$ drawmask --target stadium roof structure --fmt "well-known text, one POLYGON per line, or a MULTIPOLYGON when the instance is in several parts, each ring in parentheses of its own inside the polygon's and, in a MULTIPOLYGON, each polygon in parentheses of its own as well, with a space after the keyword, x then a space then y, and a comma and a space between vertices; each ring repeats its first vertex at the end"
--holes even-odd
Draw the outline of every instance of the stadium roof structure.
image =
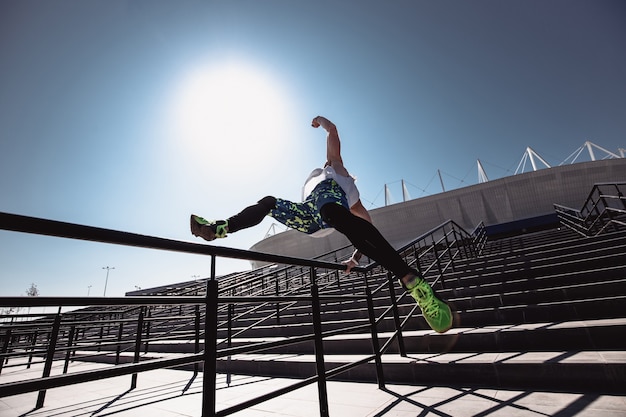
MULTIPOLYGON (((577 163, 586 161, 581 161, 585 149, 589 156, 588 161, 622 158, 626 158, 626 149, 620 148, 615 153, 605 148, 590 141, 586 141, 564 160, 558 166, 577 163)), ((525 150, 517 167, 513 175, 550 168, 552 167, 539 153, 529 146, 525 150)), ((479 184, 488 182, 489 178, 483 164, 480 159, 477 159, 478 181, 479 184)), ((405 181, 402 180, 402 189, 403 203, 410 199, 407 187, 405 181)), ((385 183, 385 206, 389 205, 392 200, 389 187, 385 183)), ((440 170, 437 173, 439 177, 442 191, 446 192, 440 170)))
MULTIPOLYGON (((584 144, 566 158, 559 166, 567 164, 567 163, 572 164, 576 162, 585 149, 588 151, 590 160, 595 161, 597 160, 595 150, 600 151, 603 155, 602 159, 624 158, 626 150, 622 149, 623 148, 618 149, 619 155, 604 148, 590 141, 586 141, 584 144)), ((527 147, 517 168, 515 174, 525 172, 525 167, 527 162, 530 161, 533 171, 537 171, 537 161, 541 162, 546 168, 551 168, 550 164, 543 159, 540 155, 531 148, 527 147)), ((487 182, 485 181, 480 181, 481 178, 486 178, 486 175, 481 175, 481 167, 479 162, 479 182, 487 182)))

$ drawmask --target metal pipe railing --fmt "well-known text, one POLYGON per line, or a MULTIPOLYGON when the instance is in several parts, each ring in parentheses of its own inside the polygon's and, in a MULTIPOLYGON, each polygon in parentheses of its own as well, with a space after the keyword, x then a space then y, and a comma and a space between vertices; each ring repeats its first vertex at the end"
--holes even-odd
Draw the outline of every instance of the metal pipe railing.
POLYGON ((615 231, 626 228, 626 198, 622 190, 626 188, 626 182, 618 182, 616 183, 599 183, 594 185, 583 205, 580 210, 558 204, 554 204, 555 211, 562 225, 583 236, 594 236, 609 231, 610 228, 615 231))
MULTIPOLYGON (((318 383, 321 416, 328 414, 325 386, 326 379, 373 359, 376 363, 379 386, 384 387, 381 356, 394 340, 398 341, 400 353, 406 357, 401 331, 418 307, 416 305, 402 321, 398 311, 398 301, 404 294, 396 298, 390 274, 386 281, 372 292, 366 282, 364 289, 356 295, 326 295, 320 291, 333 291, 339 287, 338 271, 345 269, 345 265, 338 263, 337 252, 330 252, 319 259, 310 260, 185 242, 4 213, 0 213, 0 229, 51 236, 211 256, 211 275, 203 292, 199 284, 191 283, 185 292, 199 294, 182 296, 76 297, 0 297, 0 306, 27 307, 57 306, 58 314, 29 316, 37 335, 48 334, 45 369, 49 369, 57 354, 63 351, 66 369, 71 353, 79 349, 99 349, 114 345, 119 353, 122 343, 129 344, 128 337, 134 335, 134 350, 133 363, 92 371, 50 376, 49 371, 40 379, 0 385, 0 397, 34 391, 40 391, 36 407, 42 407, 46 389, 120 375, 131 375, 131 389, 136 386, 138 372, 166 367, 194 364, 195 374, 201 361, 204 367, 202 414, 206 416, 231 414, 242 409, 239 405, 216 413, 215 400, 217 360, 231 355, 270 349, 309 340, 315 343, 317 376, 305 379, 306 383, 318 383), (302 302, 310 303, 313 333, 270 342, 255 343, 234 347, 230 343, 234 335, 240 335, 254 326, 235 332, 231 325, 255 311, 276 303, 270 315, 258 321, 263 322, 270 316, 276 317, 302 302), (371 332, 373 355, 366 360, 360 360, 326 372, 324 365, 323 339, 332 335, 367 330, 371 332), (322 331, 321 304, 363 302, 367 304, 367 319, 363 324, 322 331), (243 277, 236 274, 228 279, 220 291, 215 274, 216 257, 243 259, 287 265, 281 268, 247 274, 243 283, 235 281, 243 277), (154 341, 185 337, 195 340, 194 353, 173 359, 140 360, 141 344, 154 341), (377 326, 390 311, 393 315, 393 322, 396 329, 391 338, 382 347, 378 345, 377 326), (171 306, 179 306, 179 314, 188 306, 196 312, 185 317, 191 322, 189 332, 186 324, 169 326, 172 316, 171 306), (381 316, 376 318, 373 297, 385 290, 389 300, 381 316), (112 306, 116 310, 61 313, 61 307, 112 306), (230 329, 226 348, 219 350, 218 332, 230 329), (102 333, 105 327, 118 326, 118 336, 114 342, 102 333), (250 313, 232 314, 235 305, 259 306, 245 309, 250 313), (125 337, 124 323, 135 322, 136 330, 125 337), (153 316, 149 307, 164 308, 165 316, 153 316), (308 287, 310 294, 296 295, 308 287), (236 295, 238 291, 253 294, 246 296, 236 295), (62 347, 59 342, 66 337, 67 341, 62 347), (205 349, 200 349, 202 335, 205 349), (268 287, 273 295, 264 294, 268 287), (334 257, 333 262, 321 260, 334 257), (201 305, 205 311, 203 316, 199 309, 201 305), (294 287, 293 279, 301 283, 294 287), (230 318, 220 318, 231 312, 230 318), (62 319, 66 313, 71 320, 62 319)), ((436 269, 437 280, 441 280, 445 271, 454 267, 453 259, 481 251, 475 247, 477 236, 466 232, 453 222, 449 221, 417 238, 400 250, 412 265, 430 275, 436 269)), ((0 361, 8 360, 11 341, 15 336, 10 329, 5 333, 0 361)), ((378 265, 373 262, 366 266, 352 269, 358 274, 370 274, 378 265)), ((277 391, 284 393, 304 386, 302 381, 277 391)), ((255 404, 274 397, 265 395, 244 403, 255 404)), ((36 339, 23 352, 38 353, 36 339)), ((20 324, 27 337, 30 324, 20 324)))
POLYGON ((245 250, 178 241, 174 240, 119 231, 50 220, 0 212, 0 229, 12 231, 74 239, 128 246, 210 256, 246 260, 320 268, 335 269, 345 269, 345 265, 335 263, 270 254, 245 250))

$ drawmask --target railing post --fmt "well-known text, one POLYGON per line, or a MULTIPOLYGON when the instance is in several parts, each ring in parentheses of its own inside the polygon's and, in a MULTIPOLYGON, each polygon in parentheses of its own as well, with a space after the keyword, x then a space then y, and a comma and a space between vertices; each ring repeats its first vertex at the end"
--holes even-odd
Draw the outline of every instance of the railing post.
MULTIPOLYGON (((33 356, 33 352, 35 349, 38 336, 38 330, 35 330, 33 335, 31 339, 31 345, 30 352, 28 358, 27 369, 30 369, 32 362, 33 356)), ((0 363, 0 370, 2 366, 0 363)))
MULTIPOLYGON (((110 336, 111 327, 111 323, 113 320, 113 316, 117 317, 118 313, 109 313, 109 315, 107 327, 107 337, 110 336)), ((123 312, 122 314, 122 319, 123 317, 123 312)))
MULTIPOLYGON (((280 293, 279 286, 279 282, 278 275, 274 273, 275 285, 275 293, 276 297, 278 297, 280 293)), ((280 303, 276 301, 276 321, 277 325, 280 325, 280 303)))
MULTIPOLYGON (((454 261, 454 255, 452 251, 452 246, 448 238, 448 233, 447 233, 444 228, 444 238, 446 246, 446 249, 450 258, 450 265, 453 272, 455 272, 454 261)), ((442 274, 442 280, 441 278, 442 285, 442 287, 444 283, 443 276, 442 274)))
MULTIPOLYGON (((592 222, 592 225, 597 225, 597 221, 601 216, 601 212, 598 206, 598 204, 601 200, 602 198, 602 194, 600 190, 596 184, 594 187, 594 191, 597 191, 598 195, 598 200, 592 200, 593 202, 593 210, 595 213, 595 217, 592 222)), ((596 234, 595 230, 591 232, 594 236, 596 234)), ((597 230, 597 226, 595 226, 596 228, 597 230)))
MULTIPOLYGON (((147 320, 145 324, 146 324, 146 333, 144 345, 144 354, 147 354, 149 350, 149 343, 151 327, 152 320, 147 320)), ((151 307, 147 307, 146 316, 149 319, 151 318, 152 307, 150 306, 151 307)))
MULTIPOLYGON (((104 333, 104 324, 101 324, 99 334, 98 345, 97 352, 100 352, 101 350, 102 341, 104 336, 103 331, 104 333)), ((101 320, 104 320, 104 317, 102 317, 101 320)))
MULTIPOLYGON (((419 242, 414 242, 416 243, 412 245, 413 257, 417 266, 419 263, 419 242)), ((405 257, 405 262, 406 260, 406 255, 405 257)))
MULTIPOLYGON (((78 326, 75 333, 73 345, 78 345, 78 343, 80 336, 81 328, 82 327, 78 326)), ((76 348, 72 349, 72 355, 71 353, 72 358, 74 358, 76 357, 77 348, 75 347, 76 348)), ((83 330, 83 338, 84 336, 84 328, 83 330)), ((72 359, 73 362, 74 359, 72 359)))
MULTIPOLYGON (((138 363, 140 358, 143 328, 145 311, 146 307, 142 305, 140 308, 136 332, 135 346, 133 363, 138 363)), ((131 379, 131 385, 130 390, 135 389, 137 385, 137 373, 133 373, 131 379)))
POLYGON ((463 233, 462 229, 458 230, 456 229, 458 228, 453 228, 454 238, 455 242, 462 252, 462 256, 466 259, 470 257, 468 254, 467 241, 466 237, 463 233))
POLYGON ((416 246, 415 244, 414 247, 415 268, 418 272, 419 276, 423 277, 425 275, 422 273, 422 269, 420 259, 420 247, 419 242, 416 242, 416 246))
POLYGON ((70 358, 71 354, 71 348, 74 341, 75 329, 76 325, 72 325, 70 329, 69 336, 68 335, 67 349, 65 357, 63 372, 63 374, 67 373, 70 358))
POLYGON ((401 356, 406 358, 407 354, 403 338, 401 322, 398 308, 394 282, 392 273, 388 271, 387 274, 389 287, 389 291, 390 297, 392 304, 392 311, 394 323, 397 335, 398 347, 401 356))
POLYGON ((478 247, 482 238, 481 235, 481 231, 477 228, 472 235, 468 238, 469 242, 468 243, 470 256, 474 258, 476 258, 477 257, 479 252, 478 247))
POLYGON ((378 383, 379 389, 384 389, 385 385, 382 363, 381 358, 380 346, 378 338, 376 320, 371 292, 366 276, 366 297, 370 326, 372 345, 373 351, 375 358, 375 364, 378 383))
MULTIPOLYGON (((120 356, 121 352, 121 347, 123 332, 123 328, 124 324, 123 321, 120 321, 118 329, 117 343, 116 352, 116 359, 115 364, 118 365, 119 363, 120 356)), ((124 314, 122 313, 120 320, 124 320, 124 314)))
MULTIPOLYGON (((604 225, 602 227, 603 230, 606 224, 610 224, 614 232, 615 231, 619 231, 620 229, 617 224, 614 223, 614 218, 615 220, 616 215, 614 215, 612 209, 614 208, 611 203, 613 198, 610 194, 610 191, 607 191, 606 194, 602 194, 602 200, 604 208, 602 213, 605 214, 608 219, 603 221, 604 225), (610 204, 607 205, 605 195, 608 194, 611 199, 609 202, 610 204)), ((616 198, 621 201, 619 189, 615 183, 614 187, 616 188, 617 192, 614 197, 618 197, 616 198)))
MULTIPOLYGON (((5 334, 5 338, 2 346, 2 350, 1 352, 4 356, 8 351, 9 344, 12 336, 12 332, 11 328, 8 328, 5 334)), ((5 363, 5 361, 8 362, 8 357, 5 359, 3 356, 0 360, 0 374, 5 363)))
POLYGON ((437 244, 435 240, 434 235, 431 235, 432 245, 434 258, 435 258, 439 274, 441 275, 442 273, 441 261, 437 250, 437 244))
POLYGON ((318 381, 318 392, 320 412, 320 417, 325 417, 329 416, 325 366, 324 357, 323 342, 321 320, 321 311, 318 287, 316 281, 316 274, 315 270, 312 266, 310 269, 312 301, 312 310, 314 334, 314 341, 316 362, 316 366, 318 381))
MULTIPOLYGON (((194 353, 197 354, 200 352, 200 314, 199 305, 194 305, 194 311, 195 315, 194 322, 195 337, 194 346, 194 353)), ((194 362, 194 377, 198 375, 199 367, 198 362, 194 362)))
MULTIPOLYGON (((227 317, 227 346, 228 348, 232 347, 232 322, 234 315, 234 304, 228 304, 227 317)), ((228 367, 228 371, 226 376, 226 380, 227 386, 230 386, 231 380, 230 365, 231 357, 230 354, 227 358, 228 367)))
MULTIPOLYGON (((58 338, 61 320, 61 308, 60 306, 58 312, 55 317, 52 330, 50 334, 50 339, 45 362, 42 378, 46 378, 50 376, 50 375, 58 338)), ((46 394, 46 390, 39 391, 35 409, 38 409, 43 407, 46 394)))
POLYGON ((622 205, 622 209, 626 209, 626 201, 624 198, 624 196, 619 187, 616 183, 615 186, 616 190, 616 194, 618 198, 622 205))
POLYGON ((211 270, 211 279, 207 281, 207 285, 205 305, 205 326, 204 349, 203 380, 202 413, 202 417, 214 417, 216 404, 216 376, 217 336, 218 289, 218 283, 215 276, 215 255, 211 255, 212 259, 211 270))

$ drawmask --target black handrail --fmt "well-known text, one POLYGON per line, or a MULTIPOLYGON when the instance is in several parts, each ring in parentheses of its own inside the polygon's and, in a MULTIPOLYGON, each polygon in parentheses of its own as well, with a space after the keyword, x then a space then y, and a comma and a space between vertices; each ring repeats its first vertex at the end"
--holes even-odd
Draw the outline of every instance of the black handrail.
POLYGON ((594 185, 588 196, 580 210, 558 204, 554 204, 555 211, 562 225, 583 236, 594 236, 605 232, 620 230, 626 228, 626 198, 623 190, 626 189, 626 182, 618 182, 614 183, 599 183, 594 185))
POLYGON ((258 252, 246 250, 186 242, 101 228, 0 212, 0 228, 5 230, 88 241, 171 251, 192 254, 207 255, 234 259, 249 260, 310 267, 345 270, 345 265, 334 263, 258 252))
MULTIPOLYGON (((384 386, 380 356, 394 340, 398 340, 401 354, 405 356, 402 340, 402 328, 412 316, 416 305, 402 323, 397 313, 397 303, 405 294, 396 297, 390 279, 371 292, 366 285, 365 295, 328 295, 318 292, 322 289, 332 287, 336 273, 346 268, 331 251, 321 258, 334 257, 336 262, 305 259, 179 241, 5 213, 0 213, 0 229, 29 233, 211 256, 211 275, 208 280, 192 285, 189 292, 203 295, 169 296, 84 297, 0 297, 0 307, 24 307, 63 306, 67 307, 102 306, 102 310, 88 311, 94 319, 81 319, 77 317, 85 312, 60 313, 41 315, 29 315, 30 323, 50 339, 53 332, 66 332, 68 323, 71 327, 66 345, 46 351, 46 367, 55 357, 55 353, 64 353, 66 365, 72 351, 79 349, 95 349, 117 344, 119 353, 119 343, 133 344, 135 363, 115 366, 114 371, 109 369, 83 373, 74 373, 9 384, 0 384, 0 397, 26 392, 41 390, 37 406, 42 407, 46 389, 112 376, 133 375, 131 388, 136 385, 137 372, 164 367, 204 363, 203 415, 228 415, 242 408, 237 407, 215 412, 215 379, 207 376, 216 374, 216 359, 238 353, 248 353, 315 339, 317 356, 317 375, 307 379, 308 383, 317 382, 320 395, 320 415, 328 415, 325 394, 325 379, 368 361, 360 360, 325 372, 322 339, 331 335, 368 329, 376 336, 376 327, 385 315, 392 311, 397 328, 390 339, 380 347, 375 342, 371 359, 376 359, 380 387, 384 386), (270 304, 309 304, 313 312, 318 311, 320 303, 355 301, 366 300, 369 323, 322 331, 318 317, 312 333, 279 341, 256 343, 241 346, 218 349, 218 314, 237 304, 264 306, 270 304), (238 274, 224 281, 225 289, 219 290, 215 274, 216 257, 243 259, 274 263, 287 266, 267 272, 252 272, 254 284, 248 283, 252 295, 244 296, 227 295, 242 283, 235 283, 238 274), (174 306, 195 308, 195 315, 189 315, 189 320, 196 323, 191 330, 175 334, 142 334, 144 326, 159 320, 167 321, 172 318, 171 310, 163 316, 148 317, 146 306, 174 306), (196 339, 196 353, 175 359, 139 361, 140 345, 151 341, 183 336, 196 339), (122 335, 122 325, 130 319, 117 317, 130 309, 140 309, 136 329, 122 340, 111 342, 103 333, 104 326, 118 325, 118 333, 122 335), (381 316, 375 317, 373 297, 388 286, 391 301, 381 316), (307 284, 301 277, 301 286, 290 293, 288 283, 293 278, 294 266, 309 271, 307 284), (79 333, 99 324, 100 334, 79 340, 79 333), (265 295, 265 278, 275 280, 276 295, 265 295), (204 334, 204 351, 198 351, 200 332, 204 334), (279 281, 284 276, 284 291, 279 295, 279 281), (310 288, 311 294, 302 295, 302 288, 310 288), (197 306, 204 306, 204 315, 200 314, 197 306), (199 328, 199 323, 204 319, 204 330, 199 328), (115 306, 116 310, 107 311, 107 306, 115 306), (63 320, 63 315, 68 315, 72 320, 63 320), (319 286, 323 279, 328 281, 324 286, 319 286), (254 285, 260 285, 259 289, 252 289, 254 285), (336 271, 331 274, 320 271, 336 271), (77 330, 77 322, 82 322, 77 330)), ((476 255, 477 234, 468 234, 451 220, 415 239, 401 249, 406 259, 427 274, 436 274, 439 281, 456 257, 468 257, 468 251, 476 255)), ((3 337, 6 346, 0 354, 1 363, 15 354, 9 350, 11 339, 30 336, 12 333, 12 326, 0 321, 0 332, 6 327, 3 337)), ((37 342, 40 333, 35 333, 34 340, 27 345, 14 345, 31 354, 42 353, 37 342)), ((352 269, 357 274, 369 274, 380 266, 373 262, 366 266, 352 269)), ((270 398, 266 395, 246 402, 246 404, 257 404, 270 398)), ((279 391, 283 393, 302 386, 298 383, 279 391)), ((272 316, 282 310, 277 307, 272 316)))

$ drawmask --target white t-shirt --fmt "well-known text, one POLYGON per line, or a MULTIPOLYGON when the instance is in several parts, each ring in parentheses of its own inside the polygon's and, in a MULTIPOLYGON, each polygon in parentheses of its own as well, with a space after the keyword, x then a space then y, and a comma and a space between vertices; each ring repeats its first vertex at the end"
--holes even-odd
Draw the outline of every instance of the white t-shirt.
POLYGON ((302 199, 304 200, 314 189, 318 184, 327 179, 334 179, 346 194, 348 205, 351 208, 359 201, 360 197, 359 192, 356 186, 354 178, 350 176, 346 177, 337 173, 331 165, 326 167, 313 170, 305 182, 303 189, 303 194, 302 199))

